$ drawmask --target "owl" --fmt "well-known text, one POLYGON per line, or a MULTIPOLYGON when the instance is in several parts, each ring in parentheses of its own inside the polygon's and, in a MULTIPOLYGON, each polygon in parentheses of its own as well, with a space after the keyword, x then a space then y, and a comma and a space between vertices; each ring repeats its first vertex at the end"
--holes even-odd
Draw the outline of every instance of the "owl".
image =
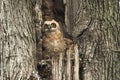
POLYGON ((41 39, 43 39, 42 43, 43 47, 42 45, 43 49, 43 54, 44 58, 46 55, 49 56, 55 56, 59 55, 59 54, 64 52, 66 44, 65 45, 65 41, 62 33, 60 29, 59 23, 57 21, 53 20, 49 21, 44 21, 43 28, 43 38, 41 39))

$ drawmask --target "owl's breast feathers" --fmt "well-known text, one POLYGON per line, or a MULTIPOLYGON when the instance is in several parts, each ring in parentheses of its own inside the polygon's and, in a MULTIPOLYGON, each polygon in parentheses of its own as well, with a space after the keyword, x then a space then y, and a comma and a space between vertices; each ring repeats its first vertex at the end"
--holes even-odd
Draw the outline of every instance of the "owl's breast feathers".
POLYGON ((56 53, 56 54, 64 51, 65 49, 65 42, 62 34, 58 29, 57 31, 49 33, 46 33, 43 37, 43 47, 45 48, 45 52, 46 51, 52 54, 52 53, 56 53))

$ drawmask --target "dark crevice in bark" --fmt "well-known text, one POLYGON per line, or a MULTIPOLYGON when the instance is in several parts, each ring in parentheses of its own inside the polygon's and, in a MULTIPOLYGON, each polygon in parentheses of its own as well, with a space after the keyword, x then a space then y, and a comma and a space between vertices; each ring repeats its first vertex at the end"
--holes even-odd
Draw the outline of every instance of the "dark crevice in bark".
POLYGON ((79 78, 80 80, 84 80, 83 76, 84 77, 83 73, 84 75, 84 67, 80 65, 79 72, 79 76, 80 74, 79 78))
POLYGON ((60 22, 65 23, 65 6, 63 2, 63 0, 53 0, 53 13, 56 20, 57 21, 59 22, 60 20, 60 22))

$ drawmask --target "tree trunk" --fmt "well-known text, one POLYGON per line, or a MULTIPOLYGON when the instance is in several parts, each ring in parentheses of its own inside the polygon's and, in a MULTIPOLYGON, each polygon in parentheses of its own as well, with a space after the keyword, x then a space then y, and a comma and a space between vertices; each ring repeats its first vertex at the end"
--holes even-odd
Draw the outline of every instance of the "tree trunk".
POLYGON ((33 69, 34 61, 33 54, 35 54, 35 31, 32 18, 32 0, 0 0, 0 33, 1 31, 0 38, 0 80, 27 80, 31 74, 33 69))
MULTIPOLYGON (((79 46, 80 57, 82 60, 80 61, 84 64, 82 65, 80 65, 83 69, 78 72, 83 74, 79 74, 81 80, 119 80, 120 78, 120 69, 119 65, 120 57, 119 59, 120 45, 120 23, 119 4, 118 0, 112 1, 114 0, 78 0, 73 2, 68 1, 67 3, 72 6, 72 8, 68 7, 67 6, 68 13, 68 17, 69 19, 72 15, 72 20, 67 19, 70 21, 67 23, 73 23, 71 24, 73 25, 68 27, 71 29, 72 26, 72 35, 75 37, 77 36, 77 42, 79 46), (70 4, 71 3, 73 4, 70 4)), ((76 42, 76 37, 75 40, 76 42)))

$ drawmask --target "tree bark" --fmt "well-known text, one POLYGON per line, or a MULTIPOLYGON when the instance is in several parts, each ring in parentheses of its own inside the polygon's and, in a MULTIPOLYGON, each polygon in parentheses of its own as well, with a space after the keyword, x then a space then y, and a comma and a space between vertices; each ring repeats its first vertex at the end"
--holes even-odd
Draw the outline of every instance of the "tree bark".
POLYGON ((59 54, 61 55, 55 57, 54 55, 52 58, 52 78, 53 76, 52 80, 62 80, 62 72, 63 64, 62 66, 63 62, 63 53, 59 54))
MULTIPOLYGON (((77 0, 76 2, 72 2, 72 8, 68 7, 67 6, 68 13, 69 14, 68 17, 69 19, 69 16, 72 16, 73 22, 72 20, 67 23, 72 23, 72 26, 69 26, 70 28, 73 27, 72 32, 72 34, 75 38, 76 36, 78 37, 73 39, 76 41, 76 39, 78 40, 77 42, 79 46, 80 58, 83 60, 81 61, 83 64, 83 69, 82 73, 81 71, 79 72, 83 74, 78 76, 80 76, 82 80, 119 80, 120 78, 119 72, 120 70, 119 64, 120 58, 119 59, 120 43, 120 37, 119 39, 120 33, 120 19, 119 8, 119 4, 118 0, 113 1, 111 0, 77 0), (72 11, 72 15, 70 15, 71 13, 72 11)), ((69 1, 68 1, 69 3, 71 2, 69 1)))
POLYGON ((35 31, 32 18, 32 0, 0 0, 0 33, 1 31, 0 38, 0 80, 27 80, 31 74, 33 70, 34 61, 33 54, 35 54, 35 31))
POLYGON ((80 77, 79 72, 79 55, 78 46, 76 44, 74 48, 75 51, 74 55, 75 59, 74 64, 74 76, 73 80, 79 80, 79 75, 80 77))

